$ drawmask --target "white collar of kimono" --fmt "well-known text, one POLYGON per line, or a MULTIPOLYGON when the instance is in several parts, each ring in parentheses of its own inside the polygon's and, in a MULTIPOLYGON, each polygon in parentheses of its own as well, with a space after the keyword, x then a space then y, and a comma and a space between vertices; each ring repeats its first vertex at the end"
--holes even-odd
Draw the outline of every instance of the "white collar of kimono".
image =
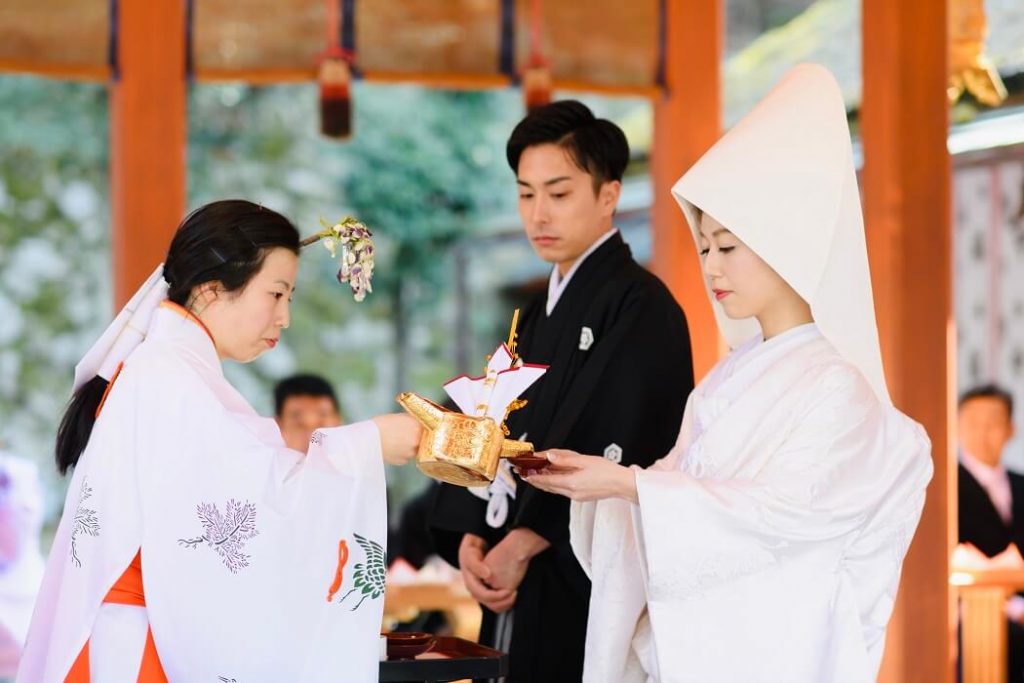
POLYGON ((208 330, 190 313, 182 307, 165 300, 158 308, 154 314, 147 334, 147 338, 186 348, 219 376, 223 376, 223 367, 218 356, 214 342, 208 330))
POLYGON ((73 391, 97 376, 110 380, 119 365, 144 338, 154 312, 163 300, 167 298, 168 287, 163 277, 163 264, 160 264, 141 286, 75 367, 73 391))
POLYGON ((766 356, 772 357, 781 350, 791 349, 819 336, 820 333, 815 322, 811 322, 794 326, 766 340, 759 333, 736 350, 732 355, 734 359, 731 365, 730 374, 742 370, 759 358, 766 356))
MULTIPOLYGON (((844 358, 860 369, 882 402, 891 403, 884 378, 873 301, 862 215, 843 98, 834 77, 821 65, 803 64, 791 69, 765 98, 714 145, 675 185, 672 191, 690 225, 695 242, 699 244, 698 208, 709 214, 737 236, 784 278, 809 305, 820 332, 844 358)), ((705 278, 705 288, 723 335, 733 349, 760 331, 756 319, 730 320, 714 298, 705 278)))
POLYGON ((592 243, 575 262, 564 277, 560 276, 557 265, 552 270, 549 280, 548 294, 546 304, 546 313, 550 316, 561 296, 567 287, 569 282, 575 273, 587 258, 619 230, 612 228, 592 243))
POLYGON ((800 347, 821 336, 816 324, 812 322, 795 326, 764 341, 759 333, 736 349, 725 359, 715 367, 705 380, 698 387, 697 392, 702 398, 723 397, 727 399, 722 408, 748 389, 752 383, 779 359, 792 353, 800 347))

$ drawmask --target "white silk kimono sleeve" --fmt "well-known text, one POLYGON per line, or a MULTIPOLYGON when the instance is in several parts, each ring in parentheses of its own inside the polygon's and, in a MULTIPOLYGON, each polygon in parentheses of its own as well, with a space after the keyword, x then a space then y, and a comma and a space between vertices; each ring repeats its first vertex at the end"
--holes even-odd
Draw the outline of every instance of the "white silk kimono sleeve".
POLYGON ((225 379, 206 335, 191 323, 159 314, 148 338, 133 352, 111 389, 86 449, 76 466, 35 612, 18 680, 28 683, 61 681, 91 635, 103 598, 140 549, 147 616, 161 664, 170 681, 375 681, 378 674, 379 635, 383 606, 387 521, 384 471, 378 429, 372 421, 318 431, 307 455, 286 448, 274 421, 260 417, 225 379))
POLYGON ((691 450, 688 408, 679 443, 668 457, 636 475, 639 506, 614 500, 574 507, 574 538, 581 561, 588 560, 593 583, 585 681, 616 681, 630 656, 644 662, 638 638, 644 631, 636 586, 642 586, 657 664, 642 666, 652 679, 663 681, 869 681, 875 676, 899 578, 900 565, 922 510, 924 489, 930 475, 929 443, 921 428, 891 408, 878 403, 860 378, 840 371, 819 382, 798 405, 775 405, 758 414, 743 410, 728 411, 700 437, 705 442, 691 450), (687 455, 699 457, 707 467, 696 477, 687 455), (709 452, 722 443, 729 443, 733 452, 709 452))
MULTIPOLYGON (((658 662, 647 606, 647 567, 641 552, 642 535, 633 523, 635 506, 623 500, 609 499, 595 502, 571 502, 570 535, 573 551, 592 583, 592 597, 589 608, 584 673, 584 681, 620 681, 624 683, 641 683, 658 680, 658 662)), ((675 462, 690 432, 691 412, 689 408, 692 397, 687 402, 677 443, 669 455, 652 465, 652 469, 666 467, 675 462)), ((634 472, 643 471, 635 466, 634 472)))
POLYGON ((268 448, 256 435, 260 418, 245 419, 220 412, 211 404, 208 412, 194 413, 189 447, 174 452, 158 448, 140 464, 143 520, 142 554, 147 606, 156 644, 170 680, 276 680, 333 681, 343 670, 352 681, 376 679, 379 623, 382 619, 386 533, 385 485, 378 430, 371 421, 316 432, 308 456, 283 448, 268 448))
POLYGON ((892 610, 902 561, 922 511, 925 486, 931 474, 930 445, 922 429, 892 408, 878 403, 859 377, 838 374, 812 391, 803 412, 777 451, 764 458, 756 429, 723 477, 696 478, 684 470, 637 472, 638 507, 633 512, 647 571, 648 603, 664 681, 871 681, 877 675, 886 626, 892 610))

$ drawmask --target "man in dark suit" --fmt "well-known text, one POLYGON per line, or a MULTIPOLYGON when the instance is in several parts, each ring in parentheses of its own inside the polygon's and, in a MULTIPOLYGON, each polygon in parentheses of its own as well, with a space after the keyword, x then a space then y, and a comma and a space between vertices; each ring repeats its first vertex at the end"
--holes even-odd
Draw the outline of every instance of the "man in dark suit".
MULTIPOLYGON (((962 544, 970 543, 988 558, 1005 551, 1012 543, 1024 556, 1024 476, 1006 470, 1001 462, 1004 445, 1013 437, 1013 398, 1008 392, 995 385, 985 385, 966 391, 960 399, 958 410, 958 435, 960 448, 958 482, 959 520, 958 540, 962 544)), ((1014 596, 1007 605, 1009 635, 1008 642, 1008 682, 1024 683, 1024 597, 1014 596)))

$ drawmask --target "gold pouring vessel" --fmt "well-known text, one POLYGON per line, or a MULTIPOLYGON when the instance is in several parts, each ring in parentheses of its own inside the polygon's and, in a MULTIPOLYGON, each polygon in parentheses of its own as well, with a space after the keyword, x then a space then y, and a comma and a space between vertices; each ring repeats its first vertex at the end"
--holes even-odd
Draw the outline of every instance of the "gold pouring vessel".
MULTIPOLYGON (((417 455, 417 465, 425 474, 440 481, 467 487, 484 486, 493 481, 501 458, 517 459, 532 456, 535 448, 532 443, 508 439, 508 430, 503 423, 509 413, 524 406, 525 400, 513 400, 505 409, 504 419, 500 423, 487 413, 491 409, 487 399, 475 406, 476 416, 452 411, 412 392, 403 392, 395 400, 424 427, 417 455)), ((516 351, 517 326, 519 310, 515 309, 507 345, 513 369, 518 369, 522 364, 516 351)), ((485 389, 493 388, 497 381, 496 375, 489 367, 480 383, 485 389)))
POLYGON ((414 393, 406 392, 397 396, 397 402, 425 428, 417 455, 417 467, 427 475, 441 481, 462 486, 484 486, 493 481, 501 458, 518 457, 533 454, 534 446, 529 442, 507 439, 500 425, 489 417, 479 417, 448 410, 414 393))

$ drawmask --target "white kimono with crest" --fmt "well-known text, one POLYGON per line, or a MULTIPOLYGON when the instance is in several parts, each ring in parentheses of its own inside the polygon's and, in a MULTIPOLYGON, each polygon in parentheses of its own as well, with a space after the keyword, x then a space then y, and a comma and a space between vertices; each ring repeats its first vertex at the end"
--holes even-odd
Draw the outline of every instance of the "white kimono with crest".
POLYGON ((574 550, 593 582, 586 648, 585 680, 743 683, 862 682, 875 680, 899 581, 901 564, 923 509, 925 488, 932 471, 929 441, 922 427, 879 399, 857 369, 842 359, 811 323, 764 342, 757 336, 718 364, 690 396, 676 447, 649 469, 636 471, 639 506, 616 499, 572 505, 571 531, 574 550))
POLYGON ((36 607, 18 680, 32 683, 61 681, 88 639, 104 596, 141 548, 147 616, 164 671, 171 681, 376 681, 382 615, 386 521, 385 484, 378 429, 371 421, 316 432, 308 456, 286 448, 274 421, 260 417, 225 379, 211 340, 199 326, 170 309, 160 308, 154 314, 146 340, 130 354, 112 388, 73 476, 36 607))

